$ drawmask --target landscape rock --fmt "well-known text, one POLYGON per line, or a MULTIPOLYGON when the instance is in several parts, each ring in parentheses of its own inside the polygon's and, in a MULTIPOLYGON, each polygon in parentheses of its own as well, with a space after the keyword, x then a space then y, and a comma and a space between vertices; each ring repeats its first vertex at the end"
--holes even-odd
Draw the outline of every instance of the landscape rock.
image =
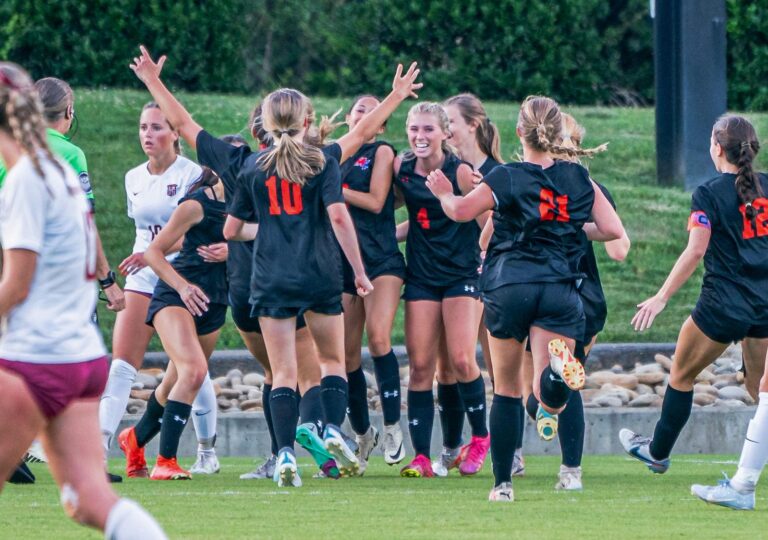
POLYGON ((246 385, 253 386, 261 388, 264 383, 264 375, 254 372, 245 374, 242 378, 242 383, 246 385))
POLYGON ((661 406, 662 398, 654 394, 643 394, 630 401, 628 404, 631 407, 657 407, 661 406))
POLYGON ((623 404, 621 399, 615 396, 599 395, 594 398, 591 402, 593 404, 600 407, 621 407, 623 404))
POLYGON ((694 391, 696 394, 701 393, 706 393, 718 397, 719 393, 718 389, 711 385, 704 383, 696 383, 694 386, 694 391))
POLYGON ((131 398, 140 400, 144 401, 148 401, 149 398, 153 392, 153 390, 146 389, 139 389, 137 390, 132 390, 130 394, 131 398))
POLYGON ((658 371, 650 371, 636 374, 639 382, 641 384, 652 386, 663 383, 666 379, 668 375, 660 370, 658 371))
POLYGON ((159 385, 156 375, 149 374, 145 372, 141 371, 137 373, 135 381, 142 384, 144 389, 154 389, 159 385))
POLYGON ((239 404, 241 410, 246 411, 256 409, 262 409, 262 403, 260 399, 250 399, 245 401, 244 401, 239 404))
POLYGON ((739 400, 725 400, 719 399, 715 401, 714 406, 718 407, 731 408, 735 408, 746 407, 745 403, 739 400))
POLYGON ((660 365, 667 372, 671 371, 672 359, 662 354, 656 354, 654 357, 656 363, 660 365))
POLYGON ((221 388, 226 388, 230 387, 229 379, 226 377, 217 377, 212 380, 212 381, 214 385, 218 385, 221 388))
POLYGON ((705 392, 700 393, 694 393, 694 396, 693 400, 694 404, 701 406, 706 406, 714 404, 718 400, 718 396, 705 392))
POLYGON ((751 397, 745 389, 739 386, 727 386, 719 389, 719 397, 724 400, 737 400, 741 401, 746 404, 750 404, 754 402, 751 397))
POLYGON ((645 384, 638 384, 637 388, 635 390, 638 394, 639 395, 646 395, 650 394, 655 395, 655 393, 653 387, 649 385, 645 384))

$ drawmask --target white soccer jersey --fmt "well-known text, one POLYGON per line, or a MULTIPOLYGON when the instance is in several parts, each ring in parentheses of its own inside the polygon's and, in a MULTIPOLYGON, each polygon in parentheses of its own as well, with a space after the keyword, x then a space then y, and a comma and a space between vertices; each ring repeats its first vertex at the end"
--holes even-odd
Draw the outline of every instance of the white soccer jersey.
MULTIPOLYGON (((150 174, 147 162, 127 172, 125 182, 128 205, 128 216, 135 220, 136 236, 132 253, 144 252, 154 238, 167 223, 173 211, 192 183, 200 177, 202 170, 199 165, 182 156, 178 156, 173 164, 161 175, 150 174)), ((146 267, 135 274, 127 276, 125 289, 150 294, 152 293, 158 278, 151 268, 146 267)), ((178 254, 174 253, 167 256, 167 260, 172 260, 178 254)))
POLYGON ((96 255, 96 237, 92 214, 77 177, 69 165, 59 161, 65 172, 65 176, 41 154, 40 159, 45 178, 40 177, 27 156, 22 157, 8 174, 0 194, 0 241, 4 250, 21 249, 33 251, 38 255, 29 293, 25 300, 10 310, 2 320, 3 329, 0 338, 0 359, 35 363, 72 363, 97 359, 107 354, 100 333, 91 320, 97 297, 95 281, 96 255))

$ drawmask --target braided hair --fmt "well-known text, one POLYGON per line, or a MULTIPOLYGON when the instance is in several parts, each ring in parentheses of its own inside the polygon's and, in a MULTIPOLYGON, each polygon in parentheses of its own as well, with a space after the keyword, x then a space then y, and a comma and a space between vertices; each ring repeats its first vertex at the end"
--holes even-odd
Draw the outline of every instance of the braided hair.
POLYGON ((753 206, 754 200, 764 195, 757 174, 754 170, 753 163, 760 147, 756 132, 752 124, 743 117, 735 115, 724 115, 717 120, 713 127, 713 138, 723 149, 728 162, 738 167, 736 175, 735 186, 739 199, 745 206, 745 214, 748 219, 754 219, 758 212, 753 206))
POLYGON ((40 160, 40 152, 63 174, 63 168, 53 156, 48 146, 46 138, 46 125, 43 115, 43 109, 32 81, 28 74, 16 64, 5 62, 0 62, 0 129, 10 135, 22 148, 24 153, 29 157, 36 172, 44 178, 43 172, 40 160))

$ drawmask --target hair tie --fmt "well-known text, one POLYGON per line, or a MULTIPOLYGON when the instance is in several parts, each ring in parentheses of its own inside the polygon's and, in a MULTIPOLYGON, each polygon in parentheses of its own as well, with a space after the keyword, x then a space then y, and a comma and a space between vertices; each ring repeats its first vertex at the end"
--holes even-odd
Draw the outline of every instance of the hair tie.
POLYGON ((292 130, 288 129, 281 129, 277 130, 281 135, 288 134, 292 130))
POLYGON ((489 118, 491 117, 486 116, 486 120, 489 125, 493 124, 492 123, 491 119, 489 118))
POLYGON ((0 69, 0 82, 11 89, 17 91, 21 89, 17 84, 15 84, 5 72, 4 70, 0 69))

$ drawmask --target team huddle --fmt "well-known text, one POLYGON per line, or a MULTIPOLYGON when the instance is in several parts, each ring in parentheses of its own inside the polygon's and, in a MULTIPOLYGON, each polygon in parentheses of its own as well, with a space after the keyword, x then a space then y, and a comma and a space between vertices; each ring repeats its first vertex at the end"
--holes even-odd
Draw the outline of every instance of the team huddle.
MULTIPOLYGON (((514 501, 512 477, 525 475, 522 438, 526 413, 544 440, 559 439, 563 459, 555 489, 581 491, 585 420, 581 395, 586 379, 583 365, 608 315, 592 244, 602 243, 609 257, 623 261, 631 246, 608 189, 594 181, 581 162, 607 148, 582 148, 584 129, 552 99, 534 95, 522 102, 515 129, 523 150, 519 162, 502 162, 499 132, 474 94, 459 94, 442 103, 420 102, 410 108, 405 125, 409 148, 401 153, 378 138, 393 111, 421 88, 416 65, 397 69, 390 95, 355 97, 345 117, 349 132, 332 142, 334 118, 316 122, 311 100, 295 89, 279 89, 266 96, 251 112, 249 127, 256 150, 238 134, 217 138, 198 124, 159 79, 166 57, 154 62, 144 47, 130 67, 154 97, 141 111, 138 136, 148 160, 125 174, 128 214, 137 228, 132 254, 117 267, 126 278, 122 292, 106 260, 93 220, 94 205, 84 155, 64 137, 74 118, 74 95, 66 82, 48 78, 33 84, 18 66, 0 63, 0 154, 7 170, 0 196, 0 237, 4 251, 0 306, 5 325, 0 341, 0 383, 9 389, 2 398, 3 426, 24 424, 17 437, 0 445, 3 478, 9 478, 38 433, 69 514, 113 538, 129 538, 128 523, 145 538, 165 538, 161 528, 141 507, 114 494, 108 483, 122 478, 104 472, 104 453, 116 442, 126 455, 126 476, 175 481, 220 470, 215 450, 217 402, 207 365, 229 310, 243 341, 264 370, 263 404, 273 455, 242 479, 272 479, 280 486, 302 486, 294 449, 297 442, 317 463, 317 477, 362 476, 376 446, 404 478, 478 474, 490 451, 494 480, 490 501, 514 501), (169 356, 168 369, 136 425, 116 433, 153 332, 169 356), (401 422, 400 370, 390 339, 400 299, 405 301, 405 335, 408 357, 407 424, 414 457, 407 459, 401 422), (371 424, 360 352, 366 332, 385 425, 382 434, 371 424), (94 320, 95 278, 116 314, 110 365, 94 320), (178 442, 190 417, 198 439, 197 460, 188 471, 177 463, 178 442), (487 415, 486 387, 474 352, 479 340, 494 393, 487 415), (431 448, 436 396, 443 440, 439 456, 431 448), (159 453, 150 473, 144 454, 145 445, 159 434, 159 453), (180 138, 196 151, 199 164, 180 155, 180 138), (408 219, 398 225, 394 209, 406 208, 408 219), (469 441, 462 440, 465 417, 472 433, 469 441), (68 433, 78 433, 74 455, 68 433), (346 418, 354 434, 341 430, 346 418)), ((768 178, 751 168, 760 145, 753 127, 741 116, 724 116, 712 127, 710 152, 719 176, 694 191, 688 245, 657 294, 641 304, 632 324, 645 330, 703 259, 706 271, 700 299, 681 331, 660 418, 651 439, 624 428, 618 436, 627 452, 659 474, 667 471, 673 446, 691 414, 694 378, 734 341, 742 341, 747 389, 759 400, 735 477, 714 486, 692 486, 693 493, 705 501, 741 509, 754 509, 754 490, 768 455, 768 378, 762 378, 768 345, 768 178)))

